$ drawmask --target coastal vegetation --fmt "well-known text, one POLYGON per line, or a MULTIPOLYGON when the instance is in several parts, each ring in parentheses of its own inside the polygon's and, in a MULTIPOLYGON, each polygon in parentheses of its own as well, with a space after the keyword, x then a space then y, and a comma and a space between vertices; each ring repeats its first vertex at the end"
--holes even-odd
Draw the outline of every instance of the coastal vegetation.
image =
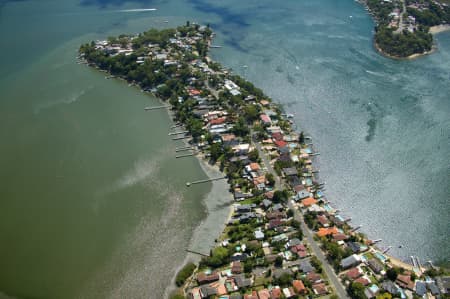
MULTIPOLYGON (((287 114, 257 87, 214 62, 206 55, 213 36, 208 26, 187 23, 175 29, 151 30, 139 35, 125 35, 80 46, 80 58, 86 63, 138 86, 144 91, 153 93, 168 104, 177 128, 184 130, 175 133, 187 142, 193 155, 199 154, 224 173, 235 201, 231 216, 216 244, 209 252, 203 253, 196 272, 196 265, 189 263, 176 275, 175 282, 180 288, 178 296, 193 298, 282 298, 295 298, 328 296, 342 298, 374 298, 389 293, 398 297, 402 291, 415 292, 415 286, 425 285, 425 272, 433 270, 420 265, 415 267, 404 264, 400 267, 384 255, 371 241, 351 227, 323 196, 323 185, 316 181, 313 159, 317 154, 305 134, 296 132, 291 126, 292 116, 287 114)), ((434 292, 436 284, 447 272, 439 270, 433 280, 426 280, 425 291, 434 292)))
POLYGON ((190 262, 191 263, 187 263, 177 274, 175 280, 176 285, 179 287, 183 285, 185 283, 186 279, 190 277, 193 273, 196 268, 196 266, 194 263, 190 262))
POLYGON ((416 54, 423 54, 431 51, 433 46, 433 37, 429 32, 430 26, 442 25, 450 23, 450 9, 448 5, 434 0, 368 0, 363 1, 375 19, 376 23, 374 41, 377 48, 388 56, 400 58, 411 57, 416 54))

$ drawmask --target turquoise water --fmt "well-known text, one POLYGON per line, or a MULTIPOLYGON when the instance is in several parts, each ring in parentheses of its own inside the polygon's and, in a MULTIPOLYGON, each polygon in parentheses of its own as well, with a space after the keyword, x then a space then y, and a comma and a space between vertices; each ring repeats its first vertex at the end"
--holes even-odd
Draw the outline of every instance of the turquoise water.
MULTIPOLYGON (((0 106, 0 174, 2 183, 0 191, 0 290, 15 297, 52 298, 161 298, 173 274, 185 258, 185 248, 189 246, 206 250, 217 232, 218 217, 207 220, 203 200, 211 189, 215 195, 224 193, 220 187, 198 186, 186 189, 183 183, 194 178, 206 176, 195 159, 173 160, 174 146, 167 134, 172 123, 166 113, 144 113, 142 108, 158 101, 121 82, 104 79, 104 75, 75 63, 76 50, 80 43, 125 32, 139 32, 148 28, 178 25, 188 20, 211 24, 217 33, 215 43, 224 47, 212 51, 212 57, 254 82, 296 117, 296 122, 312 136, 321 155, 318 161, 322 180, 326 182, 325 196, 368 235, 383 240, 382 246, 393 245, 392 252, 403 259, 415 254, 423 260, 449 259, 449 199, 450 124, 450 33, 437 35, 438 53, 413 61, 393 61, 380 56, 372 48, 372 20, 355 1, 238 1, 124 1, 98 0, 34 1, 2 1, 0 8, 1 57, 0 80, 1 95, 0 106), (157 12, 128 13, 124 9, 157 7, 157 12), (200 222, 203 227, 194 232, 200 222)), ((210 200, 207 206, 212 214, 228 209, 225 198, 219 203, 210 200)))

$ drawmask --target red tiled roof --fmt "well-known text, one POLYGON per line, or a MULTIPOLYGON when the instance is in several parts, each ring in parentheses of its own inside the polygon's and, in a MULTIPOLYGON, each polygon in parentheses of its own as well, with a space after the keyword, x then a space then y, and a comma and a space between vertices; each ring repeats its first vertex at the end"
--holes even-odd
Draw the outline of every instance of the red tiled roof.
POLYGON ((356 282, 363 284, 361 285, 367 286, 370 282, 367 278, 361 277, 353 281, 356 282))
POLYGON ((346 275, 349 279, 353 280, 360 277, 361 275, 362 277, 362 274, 359 269, 355 267, 355 268, 350 269, 346 274, 346 275))
POLYGON ((312 287, 316 294, 322 295, 327 294, 327 290, 325 284, 321 283, 317 284, 316 284, 312 286, 312 287))
POLYGON ((282 148, 286 146, 287 146, 287 142, 286 142, 282 140, 277 140, 274 142, 277 147, 282 148))
POLYGON ((340 241, 345 240, 349 237, 347 235, 339 233, 333 235, 333 239, 336 241, 340 241))
POLYGON ((293 280, 292 284, 294 288, 296 293, 305 293, 307 292, 305 287, 302 281, 300 280, 293 280))
POLYGON ((280 288, 274 288, 270 291, 271 295, 271 299, 279 299, 281 296, 281 292, 282 292, 280 288))
POLYGON ((257 163, 250 163, 250 168, 252 171, 256 171, 260 169, 260 165, 257 163))
POLYGON ((283 135, 279 132, 274 132, 276 133, 272 133, 272 138, 276 140, 280 140, 279 141, 283 140, 283 135))
POLYGON ((265 114, 261 114, 260 117, 261 120, 265 123, 271 123, 271 121, 270 117, 265 114))
POLYGON ((259 291, 258 290, 258 295, 259 299, 270 299, 270 291, 269 293, 268 289, 263 289, 259 291))
POLYGON ((210 126, 211 125, 215 125, 222 124, 226 121, 226 117, 219 117, 221 118, 216 118, 209 121, 210 126))
POLYGON ((309 281, 313 283, 318 281, 321 280, 321 276, 318 274, 314 272, 309 272, 311 273, 308 273, 306 277, 308 280, 309 281))

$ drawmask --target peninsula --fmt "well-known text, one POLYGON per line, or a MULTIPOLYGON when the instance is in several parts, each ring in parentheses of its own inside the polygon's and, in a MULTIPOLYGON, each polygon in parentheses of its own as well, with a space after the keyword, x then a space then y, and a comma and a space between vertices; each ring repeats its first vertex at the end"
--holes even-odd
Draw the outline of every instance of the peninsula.
POLYGON ((190 144, 180 149, 190 152, 179 157, 196 155, 220 168, 228 182, 234 200, 232 213, 223 232, 210 252, 198 253, 203 256, 198 264, 188 263, 177 273, 175 281, 179 288, 171 298, 242 298, 251 299, 274 298, 421 298, 425 296, 440 296, 448 299, 450 279, 445 269, 423 264, 417 257, 411 257, 411 264, 407 264, 385 254, 390 248, 382 250, 376 247, 377 240, 369 240, 334 208, 324 193, 324 184, 318 181, 313 158, 320 154, 314 150, 311 139, 302 132, 297 132, 291 115, 286 113, 259 88, 213 61, 207 56, 214 35, 209 26, 188 23, 184 26, 160 31, 153 29, 138 35, 124 35, 82 45, 79 50, 79 61, 111 74, 106 78, 118 77, 159 97, 166 105, 158 107, 146 107, 147 111, 169 108, 176 124, 172 133, 190 144))
POLYGON ((431 53, 434 48, 432 33, 436 33, 441 31, 450 29, 450 9, 448 0, 358 0, 367 7, 366 8, 374 18, 376 23, 374 41, 375 48, 386 56, 393 58, 414 58, 426 54, 431 53))

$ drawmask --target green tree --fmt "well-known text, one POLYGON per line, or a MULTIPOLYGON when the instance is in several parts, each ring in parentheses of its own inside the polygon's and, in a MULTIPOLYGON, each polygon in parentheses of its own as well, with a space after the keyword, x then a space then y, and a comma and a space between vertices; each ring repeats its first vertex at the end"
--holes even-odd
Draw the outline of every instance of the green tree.
POLYGON ((366 297, 364 293, 364 285, 361 285, 363 284, 356 282, 354 282, 349 286, 348 291, 349 294, 352 299, 366 299, 366 297))
POLYGON ((278 267, 282 267, 283 261, 283 257, 279 255, 278 255, 275 260, 274 263, 275 266, 278 267))
POLYGON ((394 281, 397 279, 398 273, 395 268, 390 268, 386 271, 386 275, 389 280, 394 281))

